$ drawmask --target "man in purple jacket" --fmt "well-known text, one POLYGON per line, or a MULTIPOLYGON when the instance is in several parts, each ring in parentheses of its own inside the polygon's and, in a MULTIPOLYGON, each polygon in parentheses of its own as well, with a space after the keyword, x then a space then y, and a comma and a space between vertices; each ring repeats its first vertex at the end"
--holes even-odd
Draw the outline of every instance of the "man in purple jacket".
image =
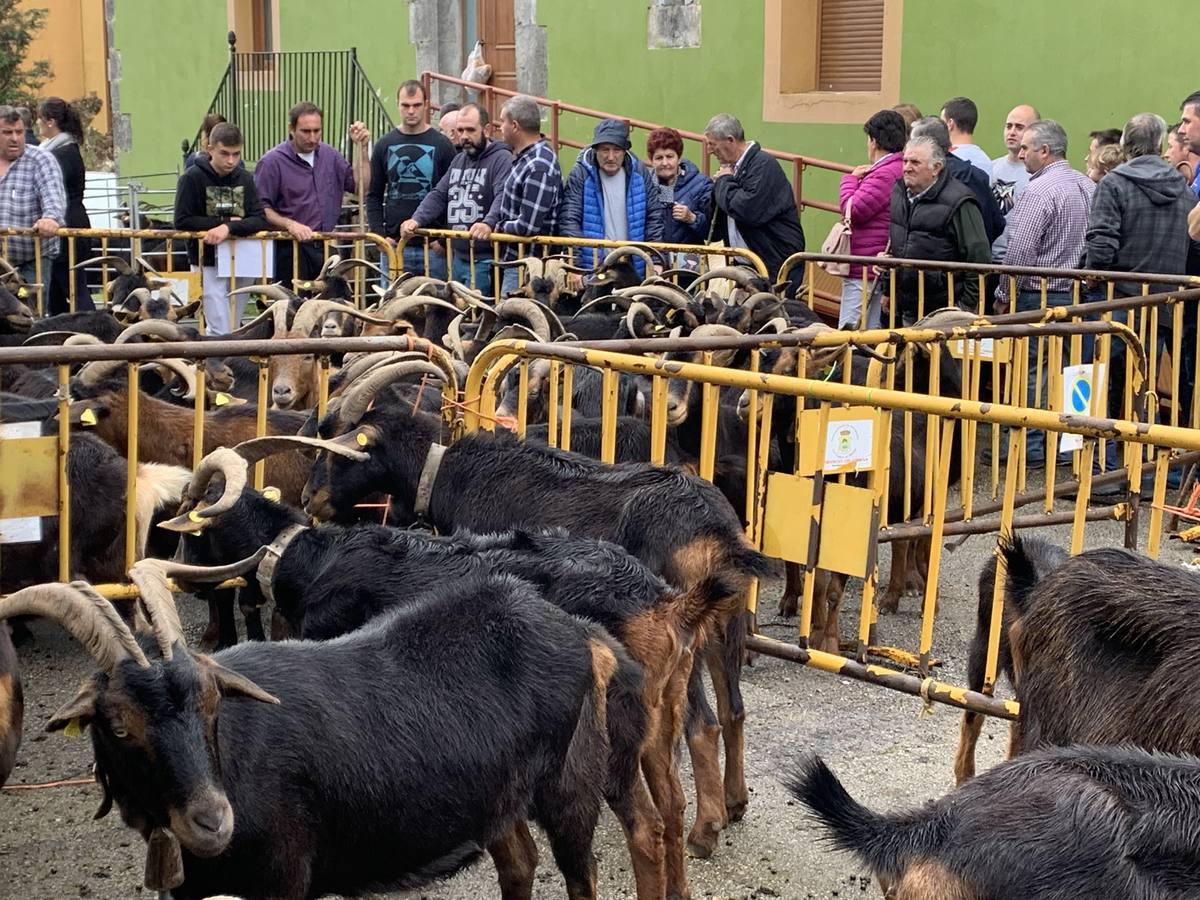
POLYGON ((350 138, 362 148, 355 171, 339 152, 321 139, 323 113, 315 104, 306 101, 296 104, 289 112, 289 139, 266 153, 255 167, 254 179, 268 223, 273 230, 287 231, 296 241, 275 241, 275 277, 286 282, 291 278, 312 279, 318 275, 323 262, 322 243, 313 240, 314 232, 332 232, 339 218, 344 193, 354 193, 360 183, 365 191, 370 179, 368 151, 370 134, 362 122, 353 122, 349 128, 350 138))

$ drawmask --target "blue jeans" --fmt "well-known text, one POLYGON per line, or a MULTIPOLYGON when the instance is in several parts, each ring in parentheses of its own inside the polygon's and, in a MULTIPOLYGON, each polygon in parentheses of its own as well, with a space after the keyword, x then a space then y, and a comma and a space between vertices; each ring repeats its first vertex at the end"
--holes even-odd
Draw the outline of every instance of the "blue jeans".
POLYGON ((511 292, 517 290, 519 286, 519 280, 521 271, 520 267, 512 267, 503 270, 504 272, 501 284, 501 297, 507 296, 511 292))
POLYGON ((405 271, 419 275, 427 275, 434 278, 445 280, 447 276, 447 267, 445 254, 437 253, 431 247, 428 254, 428 271, 426 270, 425 249, 424 244, 419 242, 415 244, 405 245, 403 252, 403 265, 405 271))
MULTIPOLYGON (((1048 388, 1047 379, 1049 360, 1048 350, 1043 349, 1040 383, 1038 378, 1037 361, 1037 345, 1031 341, 1026 376, 1026 406, 1030 407, 1034 405, 1037 390, 1040 386, 1040 408, 1049 409, 1051 405, 1047 392, 1048 388)), ((1040 430, 1026 429, 1026 462, 1035 464, 1044 462, 1046 454, 1045 432, 1040 430)), ((1022 312, 1040 309, 1042 296, 1040 291, 1019 291, 1017 298, 1015 311, 1022 312)), ((1068 292, 1046 292, 1046 307, 1070 306, 1072 302, 1072 294, 1068 292)))
POLYGON ((487 297, 491 297, 493 284, 492 273, 492 258, 477 256, 472 267, 469 257, 462 257, 454 255, 451 261, 451 273, 453 280, 477 291, 487 297), (474 280, 472 283, 472 268, 474 272, 474 280))
MULTIPOLYGON (((29 296, 22 299, 36 317, 47 313, 44 302, 47 295, 47 287, 52 277, 53 258, 42 256, 42 283, 40 287, 31 291, 29 296)), ((32 259, 17 266, 17 272, 24 281, 30 284, 37 284, 37 275, 35 261, 32 259)))

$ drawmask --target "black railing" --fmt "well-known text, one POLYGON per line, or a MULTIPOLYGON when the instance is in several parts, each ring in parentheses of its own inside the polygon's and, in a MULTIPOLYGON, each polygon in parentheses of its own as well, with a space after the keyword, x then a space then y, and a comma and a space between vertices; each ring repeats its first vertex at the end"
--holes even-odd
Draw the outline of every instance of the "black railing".
MULTIPOLYGON (((358 62, 355 47, 343 51, 237 52, 235 33, 229 32, 230 62, 208 110, 220 114, 241 128, 244 139, 244 157, 250 163, 257 161, 271 148, 287 138, 288 111, 295 103, 306 100, 314 103, 323 110, 323 139, 352 161, 352 143, 348 135, 348 125, 357 120, 364 121, 374 139, 380 137, 394 126, 387 107, 381 100, 358 62)), ((184 153, 197 149, 201 135, 198 131, 190 143, 184 142, 184 153)))

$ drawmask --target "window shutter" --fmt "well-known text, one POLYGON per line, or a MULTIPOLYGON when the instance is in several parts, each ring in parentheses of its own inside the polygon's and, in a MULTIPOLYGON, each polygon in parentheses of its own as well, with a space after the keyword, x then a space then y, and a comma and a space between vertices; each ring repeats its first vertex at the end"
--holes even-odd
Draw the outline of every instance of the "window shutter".
POLYGON ((820 0, 818 64, 818 91, 881 91, 884 7, 885 0, 820 0))

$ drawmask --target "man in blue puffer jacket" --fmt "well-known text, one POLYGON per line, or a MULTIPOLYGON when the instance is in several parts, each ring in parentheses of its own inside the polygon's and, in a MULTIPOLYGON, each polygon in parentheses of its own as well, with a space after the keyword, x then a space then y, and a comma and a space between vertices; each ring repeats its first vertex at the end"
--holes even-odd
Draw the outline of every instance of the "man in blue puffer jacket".
MULTIPOLYGON (((629 153, 631 145, 626 124, 617 119, 606 119, 596 125, 592 143, 579 157, 567 180, 558 215, 559 233, 564 236, 635 242, 663 240, 663 209, 655 176, 644 164, 629 153)), ((603 252, 584 250, 578 259, 585 266, 596 266, 603 258, 603 252)), ((642 261, 634 261, 640 275, 644 276, 642 261)))

